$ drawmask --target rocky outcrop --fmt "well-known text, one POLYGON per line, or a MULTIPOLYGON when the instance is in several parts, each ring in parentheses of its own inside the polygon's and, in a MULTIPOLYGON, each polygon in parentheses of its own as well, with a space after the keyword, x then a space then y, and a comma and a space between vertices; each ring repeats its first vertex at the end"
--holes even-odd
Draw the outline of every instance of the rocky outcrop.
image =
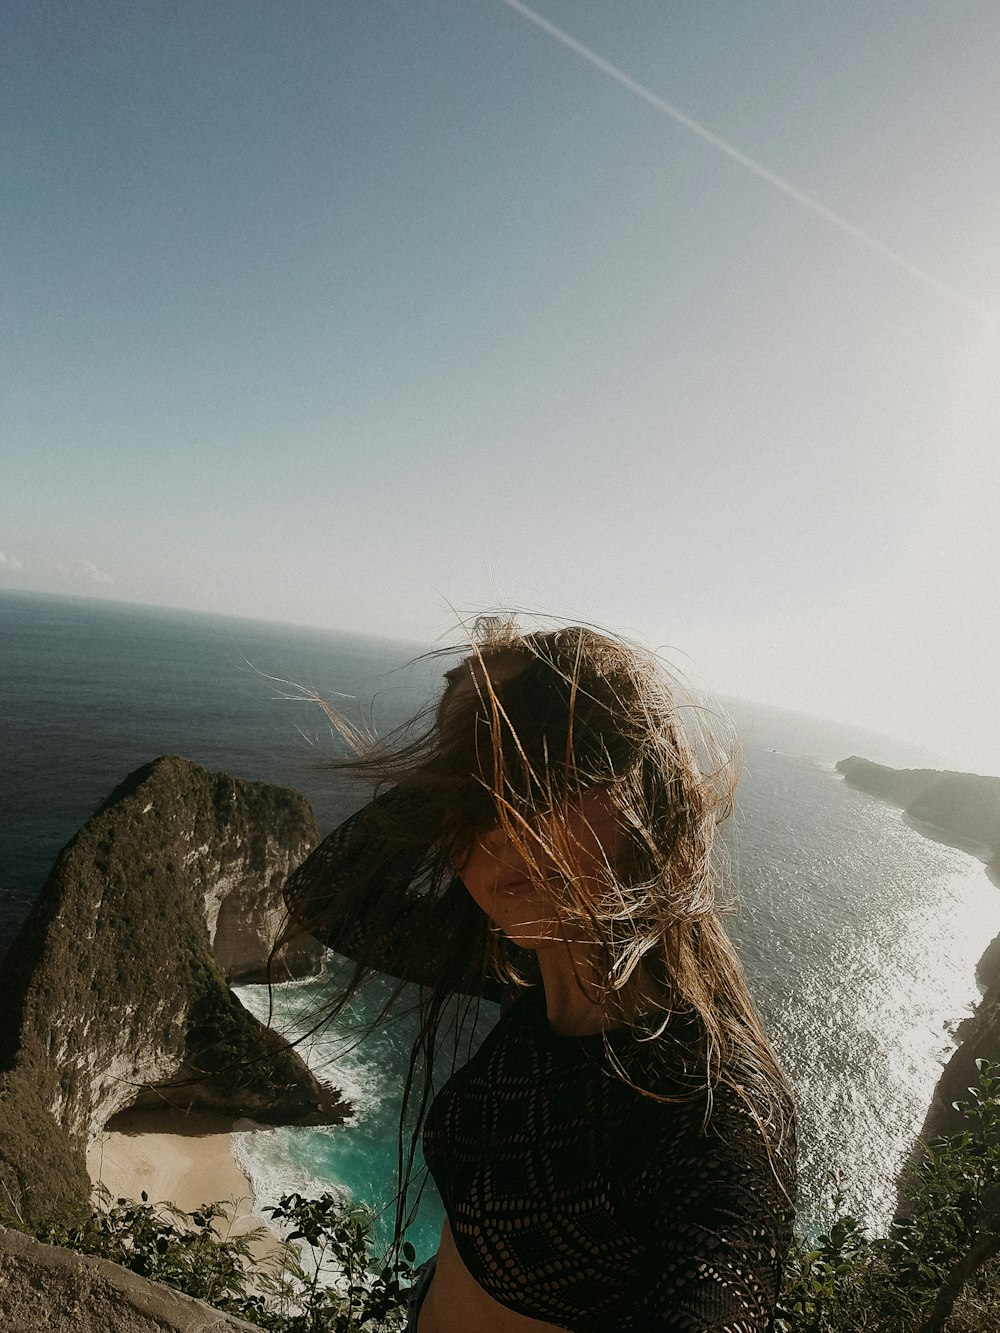
POLYGON ((985 991, 995 988, 1000 988, 1000 935, 991 942, 977 964, 976 973, 977 980, 981 988, 985 991))
POLYGON ((0 970, 0 1220, 30 1222, 63 1207, 82 1208, 91 1190, 84 1159, 86 1147, 115 1113, 129 1106, 163 1103, 274 1123, 339 1123, 347 1109, 334 1091, 319 1084, 296 1052, 245 1010, 227 986, 227 976, 245 979, 266 964, 270 930, 277 921, 280 881, 317 839, 308 804, 293 791, 236 780, 169 756, 133 772, 60 854, 32 913, 0 970), (253 921, 258 899, 265 926, 253 921), (213 952, 213 937, 226 967, 213 952))
POLYGON ((839 761, 836 767, 850 784, 902 807, 906 816, 928 833, 966 848, 989 862, 991 871, 1000 875, 1000 777, 924 769, 893 769, 856 756, 839 761))
POLYGON ((15 1231, 0 1227, 0 1326, 8 1333, 49 1333, 53 1330, 71 1330, 75 1333, 253 1333, 257 1327, 231 1317, 199 1301, 141 1277, 107 1260, 84 1256, 62 1248, 45 1245, 15 1231))
POLYGON ((989 989, 978 1006, 975 1015, 962 1024, 959 1031, 960 1043, 948 1062, 938 1081, 921 1133, 921 1138, 926 1139, 939 1135, 951 1135, 967 1127, 962 1114, 955 1109, 954 1103, 969 1101, 969 1088, 976 1085, 979 1077, 976 1061, 983 1058, 1000 1064, 1000 986, 989 989))

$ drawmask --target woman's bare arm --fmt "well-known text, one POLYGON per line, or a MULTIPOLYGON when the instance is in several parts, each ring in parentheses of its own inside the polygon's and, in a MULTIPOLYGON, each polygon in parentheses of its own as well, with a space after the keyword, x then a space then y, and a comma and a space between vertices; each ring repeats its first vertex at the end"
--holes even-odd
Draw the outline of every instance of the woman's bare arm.
POLYGON ((434 987, 445 981, 457 992, 500 1000, 500 983, 483 975, 486 922, 457 877, 434 891, 427 880, 428 850, 400 849, 392 845, 391 826, 394 802, 402 799, 394 788, 360 810, 326 837, 285 882, 284 896, 291 923, 285 934, 294 934, 296 925, 345 957, 406 981, 434 987))

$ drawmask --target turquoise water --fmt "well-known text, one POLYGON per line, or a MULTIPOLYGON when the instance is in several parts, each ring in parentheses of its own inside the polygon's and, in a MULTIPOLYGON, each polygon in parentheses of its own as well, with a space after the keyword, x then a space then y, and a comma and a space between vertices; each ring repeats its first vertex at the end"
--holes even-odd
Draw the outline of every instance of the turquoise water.
MULTIPOLYGON (((877 1223, 892 1209, 894 1172, 919 1128, 954 1029, 977 997, 974 964, 1000 926, 1000 895, 973 856, 925 839, 902 822, 898 811, 843 784, 832 765, 850 752, 898 765, 927 759, 879 737, 766 709, 739 715, 748 753, 737 815, 727 829, 738 909, 732 919, 754 994, 799 1094, 803 1212, 806 1223, 820 1214, 830 1172, 844 1170, 859 1214, 877 1223)), ((0 781, 0 939, 11 939, 58 849, 129 770, 163 752, 178 753, 237 775, 295 786, 312 800, 324 833, 353 808, 360 796, 337 786, 322 761, 337 748, 315 706, 289 698, 288 679, 330 694, 353 719, 382 731, 414 710, 436 688, 441 662, 403 669, 415 648, 312 630, 98 603, 0 594, 0 709, 5 741, 0 781)), ((355 1104, 357 1120, 338 1130, 282 1129, 239 1136, 261 1206, 285 1191, 338 1187, 381 1208, 391 1202, 396 1149, 397 1096, 408 1048, 405 1019, 352 1051, 350 1033, 328 1033, 308 1055, 355 1104)), ((333 982, 327 977, 275 989, 275 1021, 293 1034, 303 1031, 333 982)), ((421 1255, 434 1249, 440 1208, 429 1198, 413 1238, 421 1255)), ((239 991, 251 1010, 266 1014, 266 988, 239 991)))
MULTIPOLYGON (((291 1188, 308 1195, 330 1188, 334 1181, 355 1199, 375 1208, 379 1233, 388 1243, 395 1215, 395 1172, 400 1106, 400 1093, 407 1070, 412 1022, 402 1017, 359 1046, 354 1045, 392 988, 375 983, 356 1008, 354 1024, 339 1023, 335 1031, 326 1030, 303 1045, 303 1053, 316 1072, 327 1075, 347 1096, 357 1112, 349 1127, 325 1129, 282 1128, 238 1136, 237 1154, 253 1179, 257 1203, 266 1207, 291 1188)), ((331 956, 325 977, 280 988, 276 996, 275 1025, 293 1037, 313 1022, 316 1012, 336 989, 337 962, 331 956)), ((444 1214, 432 1183, 422 1199, 418 1218, 408 1235, 422 1259, 435 1252, 444 1214)), ((237 993, 252 1012, 266 1020, 269 999, 266 987, 242 987, 237 993)), ((483 1005, 483 1032, 495 1021, 497 1007, 483 1005)))

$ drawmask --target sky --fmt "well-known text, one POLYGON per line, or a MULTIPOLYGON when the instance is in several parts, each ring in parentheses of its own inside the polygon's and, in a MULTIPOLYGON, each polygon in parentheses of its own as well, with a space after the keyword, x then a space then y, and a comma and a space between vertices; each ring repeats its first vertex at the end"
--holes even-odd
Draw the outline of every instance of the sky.
POLYGON ((6 0, 0 60, 4 273, 0 294, 0 586, 222 612, 427 642, 453 636, 456 622, 498 606, 607 626, 658 647, 697 684, 911 739, 955 766, 1000 773, 1000 523, 1000 61, 1000 5, 987 0, 641 0, 187 0, 6 0))

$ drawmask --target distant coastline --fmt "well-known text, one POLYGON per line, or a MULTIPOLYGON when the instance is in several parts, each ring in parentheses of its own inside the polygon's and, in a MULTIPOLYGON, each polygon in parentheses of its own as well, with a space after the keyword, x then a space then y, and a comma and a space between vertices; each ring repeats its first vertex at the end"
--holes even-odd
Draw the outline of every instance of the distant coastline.
POLYGON ((956 846, 985 862, 992 882, 1000 886, 1000 778, 945 770, 890 768, 855 755, 839 761, 836 767, 848 783, 902 808, 906 823, 925 836, 956 846))
MULTIPOLYGON (((892 769, 854 755, 837 763, 836 768, 850 784, 902 808, 904 821, 924 836, 956 846, 985 862, 988 879, 1000 889, 1000 778, 958 772, 923 769, 892 769)), ((963 1117, 954 1104, 965 1099, 978 1074, 977 1060, 1000 1061, 1000 936, 995 937, 986 948, 976 968, 977 979, 984 993, 973 1015, 962 1022, 956 1033, 957 1047, 941 1074, 920 1135, 923 1140, 963 1129, 963 1117)))

